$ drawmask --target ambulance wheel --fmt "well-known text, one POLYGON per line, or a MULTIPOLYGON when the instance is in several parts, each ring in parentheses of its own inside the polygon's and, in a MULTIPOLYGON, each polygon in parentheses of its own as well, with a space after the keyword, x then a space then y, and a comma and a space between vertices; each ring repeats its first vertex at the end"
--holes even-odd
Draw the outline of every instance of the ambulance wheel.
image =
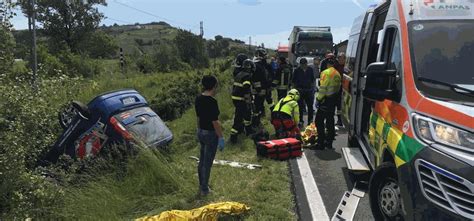
POLYGON ((371 209, 375 220, 403 220, 403 217, 401 216, 402 210, 402 202, 396 169, 395 164, 387 162, 380 165, 374 172, 370 179, 369 184, 369 197, 371 209))

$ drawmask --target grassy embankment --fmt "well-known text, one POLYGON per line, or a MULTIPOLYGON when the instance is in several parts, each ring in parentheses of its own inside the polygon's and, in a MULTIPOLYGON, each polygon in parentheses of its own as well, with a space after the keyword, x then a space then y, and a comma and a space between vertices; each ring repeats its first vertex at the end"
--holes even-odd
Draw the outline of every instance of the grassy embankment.
MULTIPOLYGON (((194 109, 190 107, 181 118, 167 123, 176 136, 169 152, 164 153, 153 150, 143 150, 136 158, 129 160, 125 174, 120 180, 114 173, 101 177, 80 187, 72 187, 66 189, 65 201, 61 209, 61 217, 73 219, 107 220, 128 219, 136 218, 146 215, 154 215, 166 210, 177 209, 193 209, 213 202, 234 201, 244 203, 251 207, 251 212, 244 217, 247 220, 295 220, 293 197, 290 190, 290 180, 287 163, 256 158, 254 145, 251 140, 242 138, 241 142, 235 145, 226 144, 225 150, 217 154, 216 158, 235 161, 262 164, 264 169, 258 170, 252 170, 233 168, 225 166, 214 166, 212 171, 210 185, 213 191, 208 197, 202 198, 198 197, 197 163, 187 157, 192 156, 198 156, 198 145, 195 134, 196 124, 194 109)), ((105 91, 123 88, 134 88, 141 92, 149 100, 154 97, 162 82, 167 84, 174 74, 169 74, 130 76, 126 78, 107 77, 96 81, 92 90, 82 91, 78 97, 85 102, 96 94, 105 91)), ((217 97, 221 112, 220 119, 223 124, 227 139, 232 125, 233 107, 229 96, 231 72, 217 73, 222 86, 217 97)))

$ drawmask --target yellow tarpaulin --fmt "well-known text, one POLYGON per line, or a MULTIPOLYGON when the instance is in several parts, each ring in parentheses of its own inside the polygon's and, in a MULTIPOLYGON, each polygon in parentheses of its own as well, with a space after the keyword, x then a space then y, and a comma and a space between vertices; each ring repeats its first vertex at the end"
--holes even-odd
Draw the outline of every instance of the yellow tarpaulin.
POLYGON ((314 123, 311 123, 311 124, 307 126, 303 132, 301 132, 302 139, 305 144, 308 144, 316 141, 317 135, 318 135, 317 130, 317 129, 314 123))
POLYGON ((195 209, 187 211, 183 210, 174 210, 162 212, 160 215, 144 217, 135 220, 137 221, 202 221, 217 221, 219 214, 238 215, 250 210, 250 208, 244 204, 239 203, 235 202, 221 202, 207 205, 200 208, 195 209))

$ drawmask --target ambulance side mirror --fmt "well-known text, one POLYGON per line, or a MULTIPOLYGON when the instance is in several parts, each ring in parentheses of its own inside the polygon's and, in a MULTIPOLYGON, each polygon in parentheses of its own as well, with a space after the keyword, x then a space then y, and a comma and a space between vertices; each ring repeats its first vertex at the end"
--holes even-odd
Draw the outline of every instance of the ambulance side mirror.
POLYGON ((291 47, 291 51, 294 55, 295 54, 296 48, 296 43, 292 43, 291 47))
POLYGON ((397 70, 388 69, 388 66, 386 62, 374 62, 369 65, 364 73, 366 78, 365 87, 363 91, 363 96, 369 100, 382 101, 385 99, 390 97, 392 93, 391 87, 390 86, 391 78, 395 76, 397 70))

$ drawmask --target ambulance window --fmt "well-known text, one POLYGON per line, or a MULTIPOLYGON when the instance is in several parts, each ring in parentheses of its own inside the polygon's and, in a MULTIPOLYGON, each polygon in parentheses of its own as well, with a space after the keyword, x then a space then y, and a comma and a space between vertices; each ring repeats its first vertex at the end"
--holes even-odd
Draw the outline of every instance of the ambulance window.
POLYGON ((400 40, 399 35, 397 29, 393 28, 388 28, 385 33, 382 52, 381 57, 381 61, 386 61, 389 69, 393 69, 397 71, 396 76, 391 83, 393 89, 395 89, 392 98, 395 101, 399 102, 401 98, 402 86, 402 62, 400 40))

